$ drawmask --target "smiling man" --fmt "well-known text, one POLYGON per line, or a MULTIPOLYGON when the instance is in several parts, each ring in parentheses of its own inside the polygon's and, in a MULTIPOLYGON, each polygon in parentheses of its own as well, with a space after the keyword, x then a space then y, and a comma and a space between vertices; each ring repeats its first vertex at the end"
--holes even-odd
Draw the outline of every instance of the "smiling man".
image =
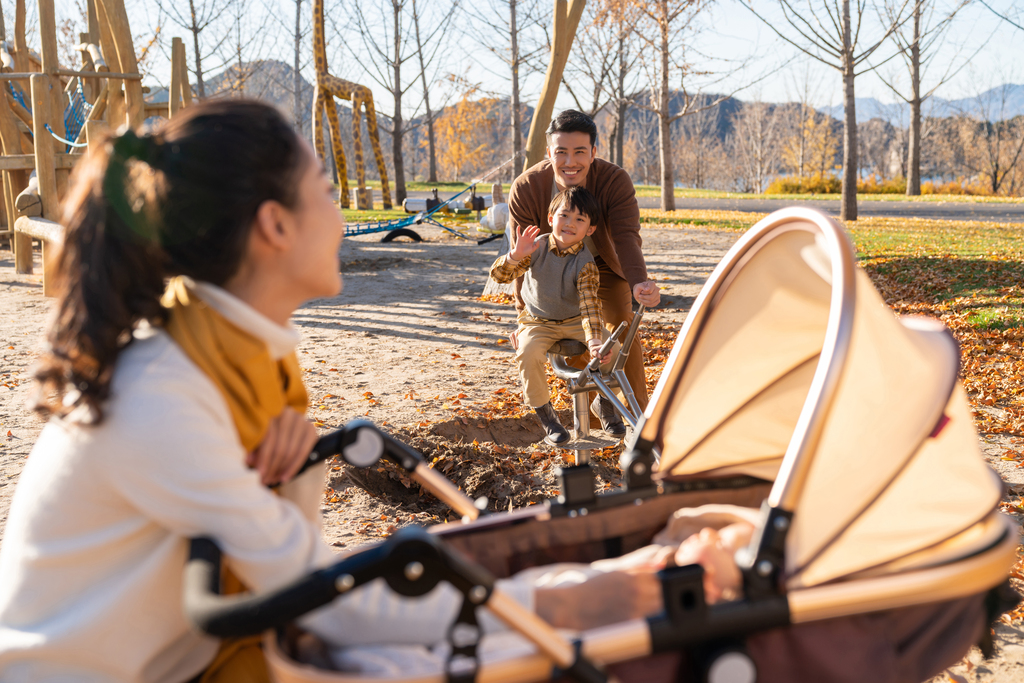
MULTIPOLYGON (((645 306, 656 306, 661 299, 656 283, 648 279, 640 235, 639 210, 632 181, 624 169, 596 156, 597 128, 590 116, 574 110, 565 110, 553 119, 546 132, 548 145, 546 159, 528 169, 513 182, 509 200, 509 212, 515 228, 524 229, 530 226, 542 226, 548 231, 547 211, 552 197, 558 192, 572 186, 585 186, 597 199, 601 211, 594 233, 584 241, 596 261, 600 277, 599 298, 605 323, 612 331, 621 321, 632 321, 632 297, 645 306)), ((636 338, 631 348, 625 371, 633 391, 642 408, 646 408, 647 398, 641 346, 636 338)), ((516 285, 516 308, 523 310, 520 279, 516 285)))

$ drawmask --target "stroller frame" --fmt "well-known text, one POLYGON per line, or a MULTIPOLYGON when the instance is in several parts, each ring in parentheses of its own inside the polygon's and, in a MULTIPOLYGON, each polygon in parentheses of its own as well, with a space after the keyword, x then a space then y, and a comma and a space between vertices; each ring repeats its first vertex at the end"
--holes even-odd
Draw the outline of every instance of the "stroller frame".
MULTIPOLYGON (((443 579, 454 586, 474 605, 486 607, 538 646, 538 654, 505 662, 475 666, 467 680, 498 681, 542 680, 561 673, 582 681, 608 680, 601 666, 680 648, 699 648, 764 629, 963 598, 988 591, 1003 581, 1016 558, 1017 530, 1008 518, 996 515, 990 522, 993 541, 969 557, 899 573, 824 584, 787 591, 782 579, 787 537, 798 497, 807 479, 810 458, 829 413, 851 341, 855 296, 852 246, 832 220, 813 210, 789 209, 772 215, 747 232, 718 266, 698 298, 668 362, 688 357, 707 318, 708 307, 729 288, 738 265, 753 257, 770 234, 812 227, 831 257, 832 291, 825 340, 810 389, 776 480, 762 506, 762 518, 747 553, 737 559, 743 577, 744 597, 734 602, 707 605, 699 564, 661 571, 665 613, 588 631, 573 644, 494 588, 493 575, 445 545, 438 537, 463 535, 477 529, 545 521, 560 516, 575 516, 635 504, 673 492, 743 485, 751 478, 654 482, 649 476, 629 478, 632 464, 653 465, 664 407, 674 390, 663 374, 646 414, 639 418, 630 447, 622 459, 627 489, 570 506, 558 502, 490 516, 470 526, 448 525, 430 530, 405 529, 381 543, 265 596, 217 596, 218 552, 211 540, 195 539, 186 572, 185 614, 198 629, 220 637, 249 635, 277 627, 279 634, 266 637, 268 657, 287 680, 360 681, 362 677, 319 673, 289 660, 279 651, 280 630, 289 621, 374 578, 383 578, 401 595, 423 595, 443 579)), ((350 463, 367 465, 367 453, 376 447, 381 455, 402 460, 417 473, 412 450, 383 434, 379 440, 362 435, 376 429, 362 422, 325 438, 314 453, 319 458, 337 452, 350 463)), ((449 489, 438 497, 466 508, 468 497, 449 489)), ((434 477, 419 479, 426 485, 436 484, 434 477)), ((445 681, 444 676, 416 680, 445 681)))

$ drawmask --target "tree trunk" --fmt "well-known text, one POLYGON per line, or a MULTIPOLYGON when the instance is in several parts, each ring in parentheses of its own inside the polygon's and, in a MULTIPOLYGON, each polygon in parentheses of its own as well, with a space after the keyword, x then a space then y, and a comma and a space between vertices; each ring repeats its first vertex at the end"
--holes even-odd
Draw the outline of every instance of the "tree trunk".
POLYGON ((843 73, 845 114, 844 119, 844 137, 843 176, 840 218, 845 221, 857 221, 857 137, 855 99, 855 74, 853 61, 852 34, 850 11, 850 0, 843 0, 843 73))
POLYGON ((395 188, 395 200, 398 205, 402 205, 407 196, 402 147, 403 147, 404 125, 402 114, 401 65, 401 15, 402 4, 397 0, 392 0, 393 10, 394 45, 394 79, 393 86, 394 104, 393 127, 393 145, 392 145, 395 188))
POLYGON ((911 196, 921 195, 920 167, 921 163, 921 110, 922 106, 920 90, 920 25, 922 4, 919 0, 915 2, 914 11, 913 42, 911 46, 911 83, 912 89, 911 112, 907 156, 907 167, 908 173, 906 195, 911 196))
POLYGON ((300 60, 302 44, 301 25, 301 12, 302 0, 296 0, 295 30, 294 39, 293 84, 293 117, 296 128, 302 133, 303 110, 302 103, 302 77, 300 73, 300 60))
MULTIPOLYGON (((612 143, 613 162, 620 167, 624 167, 624 152, 623 148, 624 142, 624 133, 626 122, 626 115, 628 108, 625 98, 625 82, 626 60, 625 47, 626 33, 620 26, 618 37, 618 59, 619 63, 615 110, 616 122, 612 143)), ((620 16, 619 21, 623 21, 620 16)))
POLYGON ((519 72, 518 34, 517 23, 517 0, 509 0, 510 14, 510 36, 512 100, 511 105, 512 109, 511 116, 512 126, 513 154, 518 155, 513 163, 513 178, 518 177, 524 168, 524 160, 521 154, 523 150, 522 131, 522 116, 520 99, 519 72))
POLYGON ((413 0, 413 18, 419 58, 425 105, 428 143, 428 182, 437 183, 436 160, 436 142, 433 113, 429 99, 429 88, 427 80, 422 41, 420 35, 420 24, 417 5, 415 0, 413 0))
POLYGON ((623 103, 621 99, 617 107, 617 120, 616 137, 614 142, 615 148, 615 164, 624 168, 624 142, 626 122, 626 117, 628 110, 628 104, 623 103))
POLYGON ((195 67, 194 71, 196 76, 197 95, 200 100, 206 97, 199 42, 199 34, 201 30, 197 24, 197 20, 194 0, 189 0, 189 6, 191 14, 192 22, 191 32, 193 36, 195 67))
POLYGON ((661 36, 660 47, 660 67, 658 93, 659 141, 659 158, 661 170, 661 211, 675 211, 674 192, 674 177, 673 158, 671 140, 671 123, 669 107, 669 52, 670 48, 668 31, 667 8, 662 0, 663 15, 660 27, 661 36))

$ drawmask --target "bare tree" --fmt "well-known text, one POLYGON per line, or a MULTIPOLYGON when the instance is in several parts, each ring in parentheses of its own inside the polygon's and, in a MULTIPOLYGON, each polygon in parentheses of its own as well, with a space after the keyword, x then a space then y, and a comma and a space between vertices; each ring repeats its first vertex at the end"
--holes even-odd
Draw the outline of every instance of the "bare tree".
POLYGON ((304 84, 301 72, 304 65, 308 63, 308 59, 304 64, 303 57, 303 47, 311 31, 311 25, 304 22, 304 17, 309 15, 303 13, 303 0, 295 0, 295 16, 294 31, 292 35, 294 41, 292 90, 293 102, 293 116, 296 127, 301 131, 306 117, 303 99, 304 84))
POLYGON ((521 95, 521 78, 525 76, 528 69, 537 69, 536 65, 530 66, 532 60, 547 54, 548 47, 531 37, 542 25, 538 0, 492 0, 488 3, 470 3, 465 6, 467 15, 474 28, 472 34, 478 44, 498 59, 508 71, 498 72, 484 66, 485 70, 502 81, 509 80, 510 88, 509 94, 511 113, 511 154, 517 155, 512 165, 512 178, 518 176, 522 171, 525 157, 522 131, 524 107, 521 95), (508 43, 494 41, 496 37, 508 36, 508 43))
MULTIPOLYGON (((355 27, 366 53, 361 61, 368 75, 391 94, 393 99, 391 121, 392 156, 395 184, 396 201, 401 204, 407 196, 403 148, 405 136, 418 124, 411 122, 415 119, 417 107, 413 108, 408 123, 404 117, 407 103, 404 99, 406 94, 414 85, 417 79, 413 77, 403 82, 402 67, 417 56, 416 44, 414 36, 414 23, 409 15, 413 0, 377 0, 373 16, 367 15, 368 3, 356 3, 354 11, 355 27)), ((361 56, 353 52, 358 60, 361 56)))
POLYGON ((990 3, 985 0, 978 0, 983 5, 999 18, 1020 30, 1024 31, 1024 12, 1019 5, 1011 2, 1009 10, 1002 11, 995 9, 990 3))
POLYGON ((425 110, 425 125, 427 129, 428 149, 428 182, 437 183, 437 168, 435 122, 435 112, 432 108, 430 100, 431 88, 437 83, 438 69, 434 63, 443 47, 447 47, 447 39, 459 9, 459 0, 454 0, 439 18, 435 13, 433 23, 427 31, 421 31, 421 16, 417 0, 412 0, 412 18, 415 31, 416 51, 418 56, 423 94, 423 102, 425 110), (430 70, 434 72, 431 76, 427 76, 430 70))
POLYGON ((261 12, 252 12, 252 6, 242 2, 235 2, 230 5, 224 19, 230 23, 227 36, 223 43, 222 58, 227 68, 220 79, 219 92, 261 98, 274 83, 268 78, 252 79, 253 76, 262 71, 262 58, 272 37, 271 25, 273 13, 269 11, 261 12))
POLYGON ((940 8, 939 0, 913 0, 909 19, 906 24, 901 24, 900 17, 905 0, 885 0, 884 9, 885 16, 884 21, 897 24, 893 37, 910 77, 909 93, 905 93, 898 85, 895 78, 886 78, 880 74, 880 79, 898 97, 910 106, 907 170, 907 195, 916 196, 921 194, 921 143, 922 105, 940 87, 951 79, 969 60, 962 60, 959 66, 955 66, 955 60, 950 61, 945 46, 949 31, 957 15, 971 0, 953 0, 940 8), (926 92, 922 92, 922 81, 924 74, 939 55, 948 63, 945 72, 926 92))
POLYGON ((641 52, 635 27, 639 12, 632 0, 599 0, 585 9, 584 28, 578 32, 562 81, 578 109, 594 117, 603 109, 609 111, 612 122, 608 145, 613 163, 623 166, 624 125, 627 112, 641 92, 639 61, 641 52))
POLYGON ((720 189, 732 184, 736 177, 726 169, 724 161, 727 156, 723 147, 721 136, 723 125, 722 110, 717 106, 708 106, 716 99, 711 96, 705 95, 694 98, 696 104, 688 115, 681 121, 676 155, 680 180, 686 185, 701 189, 715 188, 720 189), (726 180, 724 176, 734 176, 726 180))
POLYGON ((649 76, 651 98, 649 103, 637 102, 641 106, 648 107, 657 114, 659 130, 659 158, 661 170, 661 210, 675 210, 674 186, 675 182, 672 137, 672 123, 702 107, 707 108, 716 106, 726 97, 720 97, 710 102, 699 93, 692 93, 687 90, 687 77, 694 74, 693 66, 686 61, 686 42, 697 30, 696 20, 709 5, 711 0, 636 0, 636 6, 646 20, 640 26, 640 36, 650 49, 653 59, 644 60, 644 69, 649 76), (669 82, 674 72, 679 74, 678 98, 674 98, 669 82), (681 102, 673 108, 673 101, 681 102))
POLYGON ((777 172, 780 148, 779 142, 780 125, 778 116, 774 107, 757 99, 744 104, 739 114, 734 120, 733 145, 744 181, 745 189, 759 194, 763 192, 770 177, 777 172))
POLYGON ((882 26, 881 37, 858 50, 862 30, 865 26, 865 12, 868 0, 854 0, 852 9, 850 0, 808 0, 802 11, 795 6, 795 0, 777 0, 782 12, 782 22, 774 21, 755 8, 752 1, 744 5, 782 39, 821 63, 839 71, 842 75, 844 87, 843 179, 840 218, 844 220, 857 220, 856 182, 858 165, 857 156, 855 93, 855 76, 875 68, 866 62, 901 25, 908 0, 900 0, 891 22, 882 26), (787 23, 795 36, 780 31, 780 23, 787 23), (867 67, 857 71, 863 63, 867 67))
MULTIPOLYGON (((223 63, 218 59, 217 66, 211 68, 208 62, 204 67, 203 60, 218 54, 231 35, 231 25, 224 26, 222 21, 235 3, 243 4, 243 0, 187 0, 187 3, 176 0, 154 0, 159 14, 166 17, 170 22, 192 35, 193 65, 189 70, 195 75, 197 94, 200 100, 207 96, 205 84, 205 74, 221 67, 223 63)), ((162 20, 158 19, 157 24, 163 24, 162 20)))
POLYGON ((858 125, 858 140, 860 147, 858 154, 859 166, 869 173, 883 179, 889 175, 891 160, 890 152, 896 138, 896 130, 892 124, 882 118, 873 118, 858 125))
POLYGON ((966 167, 980 176, 994 195, 1005 189, 1004 184, 1014 176, 1014 172, 1024 156, 1024 114, 1011 118, 1007 114, 1012 85, 1004 84, 975 98, 977 115, 964 114, 959 117, 961 139, 963 147, 963 162, 966 167))

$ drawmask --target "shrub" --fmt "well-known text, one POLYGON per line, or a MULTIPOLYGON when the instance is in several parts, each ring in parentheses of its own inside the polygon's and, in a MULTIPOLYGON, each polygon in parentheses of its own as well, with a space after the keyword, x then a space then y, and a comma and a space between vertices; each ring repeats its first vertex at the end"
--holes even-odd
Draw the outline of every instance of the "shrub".
POLYGON ((943 183, 936 183, 929 180, 921 184, 921 191, 922 195, 935 194, 989 196, 993 195, 991 190, 981 185, 975 181, 969 181, 963 177, 958 177, 956 180, 943 183))
POLYGON ((766 194, 835 194, 841 192, 841 184, 838 177, 830 175, 816 175, 808 177, 781 177, 772 182, 765 191, 766 194))
POLYGON ((858 194, 905 194, 907 186, 905 179, 901 177, 889 179, 879 178, 873 172, 867 179, 858 179, 857 190, 858 194))

